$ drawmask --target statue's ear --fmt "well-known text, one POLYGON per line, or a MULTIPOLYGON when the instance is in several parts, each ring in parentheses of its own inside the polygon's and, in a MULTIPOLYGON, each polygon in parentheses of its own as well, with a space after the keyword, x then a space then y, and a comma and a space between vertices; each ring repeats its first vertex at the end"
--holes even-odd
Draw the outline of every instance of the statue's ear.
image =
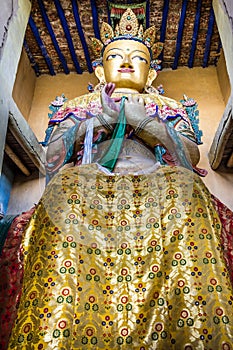
POLYGON ((149 71, 147 80, 146 84, 147 86, 151 86, 153 82, 156 78, 157 77, 157 73, 152 67, 149 71))
POLYGON ((94 71, 95 74, 100 83, 104 83, 105 81, 104 69, 103 66, 97 66, 94 71))

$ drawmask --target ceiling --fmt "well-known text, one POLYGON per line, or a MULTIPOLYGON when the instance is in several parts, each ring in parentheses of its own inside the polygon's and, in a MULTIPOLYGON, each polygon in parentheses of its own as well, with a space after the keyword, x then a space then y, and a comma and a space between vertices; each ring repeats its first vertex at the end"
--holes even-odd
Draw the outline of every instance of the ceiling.
MULTIPOLYGON (((90 49, 90 37, 99 37, 100 26, 103 21, 110 23, 114 0, 112 2, 105 0, 32 0, 32 7, 24 42, 24 47, 37 76, 44 74, 55 75, 59 73, 66 74, 73 72, 80 74, 84 72, 92 72, 91 62, 95 59, 90 49)), ((157 40, 164 42, 164 50, 160 57, 162 61, 162 68, 169 68, 176 69, 180 66, 187 66, 191 68, 195 66, 205 67, 216 64, 219 56, 221 45, 212 7, 212 0, 150 0, 142 4, 144 10, 146 27, 155 25, 157 32, 157 40)), ((116 0, 115 4, 121 9, 124 5, 137 7, 143 0, 138 1, 116 0)))

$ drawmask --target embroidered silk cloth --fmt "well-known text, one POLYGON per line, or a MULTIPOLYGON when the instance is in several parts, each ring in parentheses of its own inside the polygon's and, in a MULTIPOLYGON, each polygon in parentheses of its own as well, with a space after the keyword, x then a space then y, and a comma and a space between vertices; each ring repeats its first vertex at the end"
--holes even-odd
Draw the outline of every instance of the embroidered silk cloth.
POLYGON ((211 196, 200 178, 192 172, 184 168, 165 166, 148 175, 105 175, 93 164, 66 169, 60 172, 50 181, 25 233, 22 244, 24 255, 24 270, 23 289, 16 322, 10 340, 8 349, 78 349, 133 349, 137 350, 158 349, 194 350, 199 349, 233 349, 233 332, 232 289, 222 253, 220 238, 221 226, 218 215, 211 201, 211 196))
POLYGON ((20 299, 23 276, 23 259, 21 243, 23 233, 34 211, 34 207, 27 212, 15 217, 6 236, 3 248, 0 255, 0 267, 1 271, 0 288, 0 349, 3 350, 7 349, 10 335, 17 313, 17 307, 20 299))

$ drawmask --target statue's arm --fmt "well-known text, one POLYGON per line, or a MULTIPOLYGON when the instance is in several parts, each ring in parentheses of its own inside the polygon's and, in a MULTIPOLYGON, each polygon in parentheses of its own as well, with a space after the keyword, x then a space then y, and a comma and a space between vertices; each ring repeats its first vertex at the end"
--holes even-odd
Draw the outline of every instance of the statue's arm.
MULTIPOLYGON (((101 99, 102 113, 96 114, 98 115, 93 116, 93 124, 94 132, 97 133, 102 129, 107 134, 112 133, 119 113, 119 107, 111 96, 116 86, 112 83, 107 83, 101 93, 101 99)), ((80 124, 76 137, 76 142, 79 146, 84 139, 87 129, 87 122, 85 121, 80 124)))
POLYGON ((83 144, 88 126, 88 121, 91 117, 93 120, 93 127, 95 135, 101 131, 107 135, 113 131, 115 122, 119 113, 118 108, 111 96, 114 89, 114 84, 108 83, 101 93, 101 103, 103 112, 96 115, 93 115, 86 110, 86 118, 82 120, 72 114, 63 120, 57 125, 49 139, 46 157, 47 162, 46 167, 48 172, 56 172, 65 164, 72 161, 76 155, 81 149, 83 144))
MULTIPOLYGON (((71 116, 66 119, 58 124, 54 130, 49 140, 46 155, 46 162, 45 166, 48 179, 51 179, 65 164, 75 162, 76 164, 77 158, 77 153, 82 149, 87 129, 87 119, 81 121, 77 119, 73 116, 71 116)), ((93 129, 95 135, 99 132, 104 133, 106 136, 113 131, 112 117, 107 115, 106 113, 103 113, 93 117, 93 129)))
MULTIPOLYGON (((135 130, 135 135, 140 138, 149 145, 154 148, 158 144, 163 145, 171 154, 175 152, 175 147, 179 146, 175 142, 174 138, 172 138, 167 125, 161 120, 157 118, 146 117, 144 102, 140 97, 137 101, 129 100, 125 105, 125 109, 127 121, 135 130)), ((184 136, 183 136, 181 132, 178 132, 174 131, 182 144, 187 157, 191 161, 192 165, 196 165, 199 161, 200 157, 200 153, 197 144, 191 140, 184 136)))

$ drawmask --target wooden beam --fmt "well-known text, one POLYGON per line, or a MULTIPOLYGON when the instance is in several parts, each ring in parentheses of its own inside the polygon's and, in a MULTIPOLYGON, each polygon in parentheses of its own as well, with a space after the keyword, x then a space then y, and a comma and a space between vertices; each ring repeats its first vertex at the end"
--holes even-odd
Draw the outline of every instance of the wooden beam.
POLYGON ((30 171, 29 171, 19 158, 7 144, 5 144, 5 151, 6 153, 9 157, 23 173, 24 175, 29 176, 31 175, 30 171))
POLYGON ((38 170, 44 175, 46 174, 44 165, 45 163, 45 152, 42 146, 39 144, 37 139, 24 118, 17 118, 11 113, 9 113, 9 121, 8 125, 9 129, 17 142, 19 143, 38 170))

